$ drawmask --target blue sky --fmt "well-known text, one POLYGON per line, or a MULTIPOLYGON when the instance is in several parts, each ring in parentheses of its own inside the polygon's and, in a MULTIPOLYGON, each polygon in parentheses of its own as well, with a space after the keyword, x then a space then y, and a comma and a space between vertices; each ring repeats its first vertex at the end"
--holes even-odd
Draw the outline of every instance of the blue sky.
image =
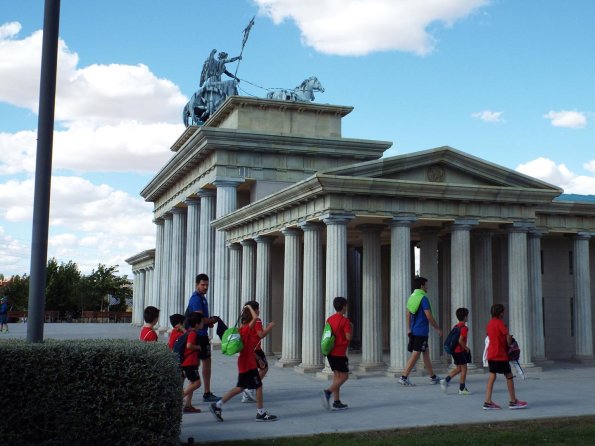
MULTIPOLYGON (((75 261, 86 272, 99 264, 119 265, 122 273, 131 273, 123 259, 155 245, 150 204, 140 199, 139 192, 172 154, 168 149, 182 131, 181 110, 188 97, 197 89, 202 64, 212 48, 239 55, 244 27, 255 14, 256 20, 238 69, 242 94, 265 96, 267 88, 292 88, 311 75, 316 75, 327 90, 318 94, 315 102, 354 106, 354 111, 344 119, 344 137, 393 141, 387 156, 447 145, 560 186, 570 193, 595 194, 595 58, 595 3, 588 0, 563 1, 547 0, 225 0, 118 0, 61 0, 59 68, 49 256, 75 261)), ((40 0, 0 0, 0 272, 7 276, 28 272, 29 262, 41 35, 44 2, 40 0)))

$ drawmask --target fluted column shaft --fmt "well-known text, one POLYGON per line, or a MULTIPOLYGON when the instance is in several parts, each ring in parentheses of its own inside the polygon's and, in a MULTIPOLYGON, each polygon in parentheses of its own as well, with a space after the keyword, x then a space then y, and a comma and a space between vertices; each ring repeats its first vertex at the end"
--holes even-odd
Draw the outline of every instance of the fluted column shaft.
POLYGON ((590 273, 589 244, 590 235, 586 233, 578 233, 573 240, 573 249, 574 281, 576 333, 576 354, 578 358, 588 358, 593 356, 592 308, 591 306, 590 273))
MULTIPOLYGON (((260 305, 260 315, 264 326, 270 322, 272 318, 271 274, 271 253, 274 237, 266 236, 259 236, 255 238, 256 244, 256 299, 260 305)), ((272 355, 272 349, 271 334, 262 340, 262 348, 266 355, 272 355)))
POLYGON ((282 345, 282 355, 278 362, 279 365, 296 365, 300 363, 301 359, 302 308, 302 285, 303 277, 302 272, 301 231, 297 229, 289 228, 283 230, 284 240, 284 276, 283 299, 283 322, 282 345))
POLYGON ((140 275, 139 271, 133 271, 133 306, 132 323, 135 325, 139 325, 142 318, 142 314, 139 309, 142 303, 139 293, 139 287, 140 275))
POLYGON ((162 267, 164 255, 163 248, 164 220, 163 218, 153 219, 153 221, 156 227, 156 239, 155 262, 155 269, 153 277, 153 293, 151 305, 159 308, 160 303, 162 275, 163 267, 162 267))
POLYGON ((382 321, 381 266, 381 241, 380 236, 384 225, 359 225, 358 228, 362 232, 363 245, 362 284, 362 356, 360 368, 364 371, 381 368, 385 365, 382 355, 382 321))
POLYGON ((477 364, 482 363, 482 355, 487 324, 491 318, 490 311, 493 301, 493 279, 492 250, 492 232, 485 230, 477 230, 473 231, 472 258, 472 266, 473 294, 475 297, 473 312, 474 328, 471 334, 473 338, 475 347, 472 357, 473 361, 477 364))
POLYGON ((169 316, 168 311, 171 292, 171 274, 172 264, 171 259, 172 251, 173 229, 173 215, 169 212, 164 215, 163 249, 162 269, 159 306, 160 312, 159 322, 160 328, 167 328, 169 323, 169 316))
POLYGON ((238 243, 234 243, 229 246, 230 277, 229 282, 229 325, 234 324, 239 318, 241 310, 240 294, 241 288, 241 276, 242 254, 242 246, 238 243))
POLYGON ((532 351, 530 319, 529 305, 531 300, 529 296, 528 281, 527 238, 527 228, 525 223, 514 223, 512 227, 508 228, 508 253, 509 275, 508 289, 509 291, 509 329, 511 334, 515 337, 521 348, 521 355, 519 361, 526 366, 532 366, 531 359, 532 351))
POLYGON ((315 223, 306 223, 299 226, 304 232, 304 255, 303 288, 302 362, 298 367, 306 371, 313 371, 321 369, 323 364, 320 348, 320 340, 322 333, 324 318, 323 258, 322 251, 322 235, 323 225, 315 223))
POLYGON ((406 348, 408 328, 406 318, 406 301, 411 292, 412 281, 411 272, 411 236, 410 232, 411 224, 416 220, 415 216, 404 215, 395 217, 390 221, 391 229, 391 275, 390 290, 391 312, 390 341, 390 365, 388 371, 391 374, 399 373, 404 370, 408 357, 406 348))
POLYGON ((243 248, 242 257, 242 267, 241 294, 242 304, 255 299, 256 285, 256 245, 254 240, 248 239, 240 242, 243 248))
MULTIPOLYGON (((432 309, 432 314, 437 323, 440 325, 440 313, 439 311, 440 293, 438 263, 438 234, 437 230, 431 229, 424 229, 419 233, 421 234, 420 257, 420 276, 425 277, 428 281, 428 292, 427 296, 432 309)), ((433 362, 439 360, 442 351, 440 339, 436 330, 430 330, 429 335, 429 345, 430 357, 433 362)))
POLYGON ((146 294, 145 305, 149 305, 154 306, 153 300, 154 298, 154 267, 148 267, 146 275, 146 286, 145 284, 146 294))
MULTIPOLYGON (((228 298, 229 276, 229 252, 226 245, 226 233, 223 231, 216 230, 215 235, 215 264, 214 277, 212 280, 214 287, 212 294, 214 295, 214 315, 220 316, 224 320, 228 320, 228 298)), ((212 183, 217 187, 216 210, 216 218, 220 218, 236 210, 237 208, 237 193, 236 189, 239 183, 235 181, 218 181, 212 183)))
POLYGON ((171 278, 170 288, 171 292, 167 312, 167 316, 177 313, 183 314, 185 310, 184 304, 185 300, 185 271, 186 249, 186 210, 181 208, 174 208, 172 211, 172 245, 171 268, 170 272, 171 278))
POLYGON ((211 190, 202 189, 197 192, 201 200, 200 209, 199 246, 198 270, 197 274, 206 274, 209 278, 209 282, 211 288, 207 294, 209 309, 211 315, 217 315, 213 313, 214 308, 212 287, 213 281, 215 250, 215 229, 211 225, 211 221, 215 219, 215 191, 211 190))
POLYGON ((541 260, 541 233, 536 231, 530 231, 528 235, 528 275, 529 279, 528 284, 531 303, 531 308, 530 312, 531 316, 532 338, 532 361, 542 361, 546 359, 545 354, 545 341, 543 319, 543 302, 542 298, 543 294, 542 285, 541 260))
POLYGON ((138 283, 139 305, 140 322, 142 326, 143 320, 143 312, 146 305, 147 307, 146 292, 146 269, 140 269, 138 277, 138 283))
POLYGON ((326 250, 326 290, 325 315, 328 317, 335 313, 333 305, 333 301, 335 297, 347 297, 347 224, 354 216, 350 214, 328 214, 323 217, 323 221, 326 225, 326 233, 327 237, 326 250))
POLYGON ((184 201, 187 205, 187 219, 186 224, 187 228, 186 237, 186 257, 184 293, 184 311, 187 307, 191 296, 195 289, 195 281, 196 275, 200 273, 198 265, 199 255, 200 213, 200 198, 191 198, 184 201))

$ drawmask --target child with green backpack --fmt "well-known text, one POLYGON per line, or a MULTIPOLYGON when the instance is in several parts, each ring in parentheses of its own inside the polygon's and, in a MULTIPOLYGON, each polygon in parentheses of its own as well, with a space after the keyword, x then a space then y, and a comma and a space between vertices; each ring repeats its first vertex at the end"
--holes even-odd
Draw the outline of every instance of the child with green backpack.
POLYGON ((347 311, 347 299, 343 297, 335 297, 333 301, 333 306, 336 313, 328 318, 326 322, 330 326, 334 340, 332 348, 328 354, 327 359, 333 373, 333 380, 330 386, 321 393, 323 407, 327 410, 344 410, 348 408, 347 404, 342 403, 340 399, 340 387, 348 380, 349 374, 347 351, 348 345, 352 338, 352 325, 349 319, 345 315, 347 311), (335 398, 331 408, 330 399, 332 395, 335 398))

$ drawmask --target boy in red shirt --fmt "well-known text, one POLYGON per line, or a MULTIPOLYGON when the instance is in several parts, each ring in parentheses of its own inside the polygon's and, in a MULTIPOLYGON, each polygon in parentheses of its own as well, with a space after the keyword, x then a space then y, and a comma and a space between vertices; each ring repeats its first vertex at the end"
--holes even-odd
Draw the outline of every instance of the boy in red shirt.
POLYGON ((158 340, 158 336, 153 327, 158 323, 158 321, 160 310, 153 306, 149 306, 144 309, 143 317, 145 322, 141 330, 139 337, 141 341, 148 342, 155 342, 158 340))
POLYGON ((348 380, 349 376, 348 359, 346 354, 348 345, 352 338, 352 326, 350 320, 345 316, 347 309, 347 300, 343 297, 335 297, 333 301, 333 306, 336 312, 326 320, 330 324, 335 340, 334 346, 327 357, 330 367, 334 374, 332 384, 322 392, 322 401, 324 409, 331 410, 330 397, 334 396, 334 401, 332 405, 332 410, 344 410, 348 408, 348 404, 343 404, 340 400, 340 387, 348 380))
POLYGON ((185 376, 189 382, 188 386, 183 391, 184 406, 183 413, 199 413, 201 410, 192 406, 192 400, 193 392, 201 386, 200 376, 198 372, 199 360, 198 353, 200 349, 197 341, 198 333, 196 333, 204 327, 202 313, 195 312, 188 315, 189 331, 186 346, 184 353, 184 358, 182 361, 181 366, 185 376))
POLYGON ((180 314, 174 314, 169 317, 172 326, 172 330, 170 333, 168 343, 169 349, 173 352, 174 345, 177 339, 185 333, 186 331, 184 327, 184 316, 180 314))
POLYGON ((456 310, 456 315, 458 322, 455 326, 459 327, 460 332, 459 341, 452 354, 452 356, 455 367, 444 379, 440 380, 441 387, 444 393, 446 393, 451 379, 460 373, 460 378, 459 395, 470 395, 471 393, 466 387, 467 364, 471 362, 471 355, 470 350, 467 345, 468 333, 469 328, 465 325, 468 319, 469 309, 462 307, 456 310))
MULTIPOLYGON (((263 406, 263 398, 262 383, 259 372, 256 356, 254 352, 260 341, 260 338, 254 329, 258 316, 253 308, 249 305, 245 305, 242 311, 241 320, 241 326, 239 331, 243 344, 243 348, 240 352, 238 360, 238 380, 236 386, 227 392, 219 401, 210 404, 210 410, 218 421, 223 421, 222 414, 222 405, 246 389, 256 389, 257 410, 256 421, 261 422, 276 421, 277 417, 267 412, 263 406)), ((267 333, 272 327, 272 321, 267 327, 267 333)))
POLYGON ((486 388, 486 394, 485 401, 483 405, 483 410, 496 410, 502 408, 491 400, 491 397, 497 373, 504 374, 507 380, 507 384, 509 396, 509 409, 523 409, 528 406, 527 402, 521 401, 516 398, 514 384, 508 356, 508 347, 511 343, 512 337, 503 321, 504 305, 500 304, 494 304, 491 309, 491 313, 492 317, 487 326, 487 335, 489 339, 487 350, 487 357, 489 368, 489 376, 486 388))

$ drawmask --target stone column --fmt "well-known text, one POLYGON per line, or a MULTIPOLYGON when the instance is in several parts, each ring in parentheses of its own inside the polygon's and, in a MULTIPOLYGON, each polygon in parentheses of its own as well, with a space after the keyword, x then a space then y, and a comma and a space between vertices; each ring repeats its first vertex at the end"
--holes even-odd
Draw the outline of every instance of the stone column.
MULTIPOLYGON (((440 258, 442 263, 441 268, 441 296, 442 300, 441 319, 445 328, 447 327, 451 318, 452 308, 450 291, 451 293, 451 245, 450 234, 446 234, 440 238, 440 258)), ((442 360, 447 363, 451 363, 451 358, 447 355, 443 355, 442 360)))
POLYGON ((139 278, 140 276, 139 271, 132 270, 133 278, 133 304, 132 325, 143 325, 139 322, 143 319, 142 313, 140 313, 139 309, 142 304, 141 299, 139 293, 139 278))
POLYGON ((164 219, 162 218, 158 218, 153 220, 156 227, 156 239, 155 262, 155 271, 153 275, 153 296, 151 305, 160 308, 162 272, 162 266, 164 255, 163 249, 164 219))
POLYGON ((254 240, 248 239, 240 242, 243 248, 242 259, 241 295, 241 299, 243 304, 251 300, 255 300, 256 286, 256 245, 254 240))
POLYGON ((298 365, 301 361, 302 304, 302 283, 303 279, 302 270, 301 231, 294 228, 287 228, 282 231, 284 238, 284 275, 283 298, 283 321, 282 344, 282 354, 280 359, 275 364, 280 367, 289 367, 298 365))
MULTIPOLYGON (((224 320, 228 320, 229 261, 229 254, 226 244, 226 232, 217 230, 215 234, 215 263, 214 276, 210 282, 214 284, 214 288, 211 293, 214 297, 214 304, 213 315, 219 316, 224 320)), ((237 208, 237 191, 238 181, 231 181, 217 180, 212 183, 217 187, 216 210, 216 218, 220 218, 236 210, 237 208)))
POLYGON ((528 285, 531 302, 531 307, 530 314, 532 318, 531 330, 532 340, 532 361, 546 361, 545 350, 543 316, 543 302, 542 298, 543 294, 542 285, 541 260, 541 242, 542 232, 532 228, 528 234, 528 285))
POLYGON ((170 289, 171 293, 167 312, 167 316, 177 313, 182 314, 185 312, 184 301, 185 303, 185 275, 186 245, 186 209, 180 208, 173 208, 171 212, 173 216, 172 221, 172 243, 171 268, 169 272, 171 279, 170 289))
POLYGON ((195 281, 196 275, 200 273, 198 265, 199 257, 200 211, 200 198, 190 198, 185 201, 187 205, 187 214, 186 251, 186 258, 184 294, 184 312, 187 307, 191 296, 195 289, 195 281))
POLYGON ((382 369, 386 367, 383 358, 382 333, 382 316, 381 312, 382 306, 381 279, 381 242, 380 235, 385 226, 381 225, 368 224, 357 226, 362 234, 363 243, 362 282, 363 287, 362 292, 362 357, 359 369, 364 372, 382 369))
MULTIPOLYGON (((428 291, 427 295, 432 309, 432 314, 437 323, 440 325, 440 308, 439 304, 440 300, 439 272, 438 267, 438 230, 428 228, 420 231, 421 238, 420 251, 420 276, 425 277, 428 281, 428 291)), ((429 345, 430 357, 433 362, 439 361, 442 351, 441 339, 436 331, 430 326, 429 339, 429 345)), ((446 322, 445 326, 441 326, 443 330, 447 330, 448 322, 446 322)))
POLYGON ((471 333, 474 341, 475 349, 472 356, 474 363, 482 367, 483 363, 482 355, 485 344, 486 328, 490 318, 490 310, 493 303, 493 281, 492 276, 493 272, 492 263, 492 232, 488 230, 475 230, 471 232, 473 236, 471 274, 472 272, 472 294, 475 298, 472 317, 474 322, 474 328, 471 333))
POLYGON ((294 369, 300 372, 314 372, 322 369, 323 363, 320 347, 320 340, 322 333, 324 318, 323 258, 322 251, 322 233, 324 226, 319 223, 305 223, 300 225, 304 233, 304 254, 303 287, 302 363, 294 369))
POLYGON ((362 260, 361 252, 353 246, 348 246, 348 275, 349 279, 348 286, 348 302, 349 300, 348 316, 353 324, 353 338, 351 344, 357 344, 361 350, 362 332, 362 260))
MULTIPOLYGON (((260 305, 260 315, 264 328, 271 321, 272 317, 271 277, 271 256, 272 244, 275 238, 271 236, 259 236, 255 238, 257 255, 256 268, 256 299, 260 305)), ((273 355, 271 337, 270 335, 262 339, 262 349, 266 355, 273 355)))
POLYGON ((241 277, 242 251, 241 245, 238 243, 229 244, 230 266, 229 293, 229 321, 228 325, 231 326, 238 320, 241 313, 241 303, 240 299, 241 277))
POLYGON ((153 287, 154 279, 154 267, 149 267, 148 269, 147 267, 146 280, 146 286, 145 284, 146 295, 145 304, 154 306, 153 300, 154 296, 153 295, 154 291, 153 287))
POLYGON ((168 312, 171 293, 171 275, 172 263, 171 261, 173 233, 173 217, 171 211, 163 215, 164 220, 163 247, 162 272, 160 291, 160 299, 158 308, 160 309, 159 325, 161 330, 167 329, 169 325, 169 316, 168 312))
POLYGON ((143 316, 144 308, 148 305, 146 298, 146 269, 141 269, 138 273, 137 277, 138 281, 138 286, 137 290, 139 297, 139 305, 140 325, 144 323, 143 316))
POLYGON ((576 330, 575 334, 576 342, 576 355, 577 359, 587 362, 593 362, 593 342, 591 298, 589 244, 590 234, 585 232, 576 234, 573 239, 574 290, 575 300, 575 312, 576 330))
POLYGON ((212 288, 213 284, 214 260, 215 256, 215 230, 211 225, 211 221, 215 219, 215 190, 199 189, 198 194, 201 200, 200 211, 199 243, 198 274, 205 273, 209 278, 209 284, 211 287, 206 297, 208 302, 210 315, 213 316, 213 292, 212 288))
POLYGON ((390 293, 391 308, 390 345, 390 365, 386 374, 391 377, 398 377, 405 367, 408 358, 407 345, 408 341, 407 336, 408 330, 406 318, 406 302, 411 293, 412 282, 411 271, 411 252, 410 248, 411 238, 411 225, 417 218, 412 215, 395 216, 390 222, 391 230, 391 270, 390 293))
MULTIPOLYGON (((471 289, 471 260, 470 237, 470 231, 473 226, 478 224, 477 220, 471 219, 458 219, 451 225, 451 314, 450 319, 451 323, 446 333, 447 334, 449 329, 458 322, 455 313, 457 308, 464 307, 469 310, 468 326, 472 333, 479 328, 474 325, 473 320, 473 307, 471 289)), ((468 339, 468 345, 474 357, 478 352, 474 349, 473 336, 468 339)), ((471 363, 469 367, 474 366, 471 363)))
POLYGON ((327 239, 326 248, 326 290, 325 315, 328 317, 335 313, 333 305, 333 301, 335 297, 347 297, 347 223, 355 217, 351 214, 337 214, 325 214, 322 219, 326 226, 327 239))
POLYGON ((521 348, 521 355, 519 361, 523 366, 530 367, 534 365, 531 363, 532 349, 530 319, 530 312, 529 307, 531 300, 529 295, 528 282, 527 239, 527 224, 523 222, 515 222, 512 226, 507 228, 508 232, 508 255, 509 277, 508 287, 509 291, 509 308, 506 309, 509 315, 509 331, 515 338, 521 348))

